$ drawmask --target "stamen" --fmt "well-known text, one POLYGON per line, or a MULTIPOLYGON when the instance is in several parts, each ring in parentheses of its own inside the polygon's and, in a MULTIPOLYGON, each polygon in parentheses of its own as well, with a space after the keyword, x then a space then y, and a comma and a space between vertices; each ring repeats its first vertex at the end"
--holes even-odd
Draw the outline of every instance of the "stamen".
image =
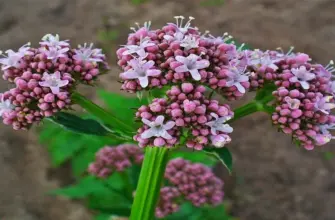
POLYGON ((287 53, 287 55, 289 55, 293 52, 294 48, 292 45, 287 53))

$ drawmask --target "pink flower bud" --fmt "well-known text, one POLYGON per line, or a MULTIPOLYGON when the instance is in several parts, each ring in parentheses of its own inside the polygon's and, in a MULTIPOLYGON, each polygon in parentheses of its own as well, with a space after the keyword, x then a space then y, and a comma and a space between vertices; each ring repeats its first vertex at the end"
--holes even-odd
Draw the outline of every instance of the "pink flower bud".
POLYGON ((55 95, 51 93, 49 93, 44 96, 44 101, 50 103, 55 101, 55 95))
POLYGON ((190 113, 194 111, 196 107, 195 103, 191 101, 187 100, 184 100, 183 103, 185 112, 190 113))
POLYGON ((190 83, 183 83, 181 86, 182 90, 184 93, 188 93, 192 92, 194 88, 192 84, 190 83))

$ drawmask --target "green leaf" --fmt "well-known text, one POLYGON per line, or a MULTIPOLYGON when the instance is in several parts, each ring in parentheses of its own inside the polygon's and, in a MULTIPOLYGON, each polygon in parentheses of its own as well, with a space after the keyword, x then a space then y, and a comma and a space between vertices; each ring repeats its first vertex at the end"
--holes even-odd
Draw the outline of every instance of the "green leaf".
POLYGON ((205 148, 204 151, 218 160, 227 168, 230 173, 232 172, 232 162, 233 164, 232 156, 228 148, 224 147, 222 148, 205 148))
POLYGON ((59 195, 67 197, 73 199, 77 199, 84 198, 94 193, 101 193, 108 191, 108 190, 99 180, 92 176, 88 176, 83 178, 77 183, 77 184, 63 188, 57 189, 50 192, 50 194, 55 195, 59 195))
POLYGON ((130 179, 130 183, 131 183, 133 188, 136 189, 139 179, 141 168, 142 167, 138 165, 134 165, 128 169, 128 171, 130 179))
POLYGON ((107 106, 108 108, 116 117, 132 127, 133 131, 137 130, 135 129, 137 128, 133 126, 136 124, 134 120, 136 110, 142 105, 147 103, 145 99, 138 100, 140 99, 133 97, 126 97, 122 95, 115 93, 108 92, 103 90, 99 90, 101 91, 98 91, 98 95, 104 102, 107 106))
POLYGON ((88 207, 91 209, 97 210, 103 212, 110 213, 114 215, 125 216, 129 216, 130 214, 131 205, 131 201, 128 200, 121 194, 110 191, 106 191, 102 192, 98 192, 91 195, 88 199, 88 207))
POLYGON ((49 118, 53 121, 53 122, 59 125, 63 128, 74 132, 93 135, 104 136, 109 134, 109 131, 104 128, 100 123, 92 119, 84 119, 76 115, 64 112, 59 112, 52 117, 49 118))
POLYGON ((203 217, 205 217, 206 220, 232 220, 233 218, 226 212, 224 204, 223 203, 217 206, 210 206, 202 207, 201 210, 203 217))
POLYGON ((217 160, 218 159, 215 159, 211 156, 206 153, 207 152, 201 151, 193 151, 186 149, 179 149, 181 150, 172 151, 170 155, 170 159, 178 158, 182 158, 190 161, 204 164, 208 166, 212 166, 216 164, 217 160))

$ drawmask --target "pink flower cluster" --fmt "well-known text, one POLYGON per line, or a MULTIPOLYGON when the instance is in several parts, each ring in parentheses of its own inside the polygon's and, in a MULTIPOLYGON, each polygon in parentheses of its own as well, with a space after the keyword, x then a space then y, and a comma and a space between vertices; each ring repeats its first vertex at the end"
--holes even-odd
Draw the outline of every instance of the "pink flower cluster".
POLYGON ((133 28, 134 33, 130 34, 128 38, 127 45, 123 45, 117 52, 118 60, 118 64, 124 71, 120 75, 123 82, 122 89, 131 92, 135 92, 147 88, 160 88, 167 84, 173 84, 185 82, 191 82, 205 85, 217 91, 229 100, 233 100, 244 95, 250 86, 246 63, 241 62, 241 48, 237 48, 234 44, 227 42, 232 38, 226 34, 221 37, 214 37, 206 32, 202 35, 196 28, 191 26, 192 17, 184 24, 184 16, 176 16, 176 23, 170 23, 158 30, 150 30, 150 23, 145 23, 144 27, 141 27, 137 30, 133 28))
POLYGON ((246 51, 243 58, 248 64, 248 68, 252 73, 250 79, 252 88, 258 88, 263 87, 264 83, 274 83, 277 88, 273 93, 275 97, 274 107, 275 111, 272 115, 272 119, 273 123, 279 126, 284 133, 288 134, 292 134, 293 138, 299 142, 305 149, 312 150, 316 146, 324 145, 335 137, 331 135, 330 130, 335 128, 335 116, 331 114, 331 110, 335 108, 335 102, 334 98, 335 92, 335 83, 332 79, 332 72, 334 72, 333 61, 325 67, 319 64, 314 64, 310 63, 311 60, 308 55, 301 53, 294 54, 290 52, 286 54, 276 51, 265 51, 256 50, 252 51, 246 51))
POLYGON ((207 146, 211 145, 217 147, 222 147, 231 141, 230 137, 227 135, 234 130, 225 122, 233 117, 233 113, 227 104, 220 105, 218 101, 205 97, 205 86, 194 86, 190 83, 183 83, 179 86, 174 86, 166 92, 167 98, 156 98, 147 106, 141 106, 136 114, 137 118, 141 119, 144 125, 138 129, 138 133, 134 136, 134 140, 138 141, 140 147, 151 146, 162 146, 171 147, 180 144, 185 144, 189 148, 200 150, 207 146), (183 138, 183 143, 180 142, 183 138))
POLYGON ((4 71, 3 78, 11 83, 13 83, 15 87, 1 94, 0 113, 5 124, 12 125, 14 129, 28 129, 34 122, 38 122, 44 117, 49 117, 61 110, 70 108, 71 102, 71 94, 77 83, 91 84, 103 70, 107 70, 107 65, 105 61, 105 55, 102 54, 100 49, 93 49, 92 44, 81 46, 77 49, 72 49, 68 41, 61 41, 58 35, 47 34, 42 39, 38 48, 31 48, 29 43, 21 47, 17 52, 10 50, 5 51, 7 55, 0 59, 0 67, 4 71))
POLYGON ((105 146, 105 147, 99 150, 96 154, 96 160, 89 165, 88 172, 92 174, 101 178, 107 177, 114 172, 122 172, 126 169, 130 167, 134 164, 141 164, 143 160, 143 153, 141 149, 134 145, 128 144, 124 144, 116 147, 105 146))
MULTIPOLYGON (((163 186, 160 191, 160 198, 157 205, 155 214, 157 218, 162 218, 178 211, 180 206, 185 200, 191 202, 194 206, 198 207, 206 205, 216 206, 222 203, 224 194, 223 189, 223 181, 214 175, 211 169, 199 163, 192 163, 181 158, 177 158, 168 162, 168 163, 165 173, 165 177, 167 185, 163 186)), ((133 164, 141 164, 143 160, 143 151, 135 145, 126 144, 113 147, 103 147, 96 155, 96 161, 90 164, 88 170, 89 173, 100 178, 106 178, 114 172, 121 172, 128 168, 133 164)))

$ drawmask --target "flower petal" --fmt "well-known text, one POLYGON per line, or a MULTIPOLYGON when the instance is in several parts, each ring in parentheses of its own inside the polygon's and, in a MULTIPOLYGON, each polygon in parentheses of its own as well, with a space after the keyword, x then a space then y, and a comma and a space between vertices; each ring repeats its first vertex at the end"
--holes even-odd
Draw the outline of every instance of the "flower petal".
POLYGON ((121 73, 121 77, 125 78, 126 79, 135 79, 139 78, 139 76, 137 72, 133 70, 128 70, 127 72, 121 73))
POLYGON ((223 124, 223 125, 217 128, 215 128, 219 131, 226 132, 224 133, 229 133, 233 132, 233 128, 229 125, 227 124, 223 124))
POLYGON ((208 60, 204 59, 203 59, 199 61, 196 61, 196 69, 203 69, 209 67, 210 64, 208 60))
POLYGON ((169 130, 173 128, 175 126, 175 122, 171 121, 168 121, 164 126, 163 124, 163 127, 165 130, 169 130))
POLYGON ((308 82, 304 81, 299 81, 299 82, 303 89, 307 89, 306 90, 310 88, 310 86, 308 82))
POLYGON ((148 61, 142 65, 143 68, 147 70, 148 69, 149 69, 155 65, 155 62, 151 60, 148 61))
POLYGON ((240 82, 238 82, 234 83, 234 84, 239 92, 241 93, 245 93, 246 91, 244 87, 242 86, 240 82))
POLYGON ((41 81, 43 82, 39 82, 39 85, 43 87, 50 87, 49 83, 45 82, 47 81, 41 81))
POLYGON ((157 118, 155 119, 155 123, 159 125, 162 125, 164 121, 165 117, 161 115, 157 116, 157 118))
POLYGON ((55 94, 59 94, 60 90, 60 88, 58 87, 50 87, 52 93, 55 94))
POLYGON ((67 80, 60 80, 58 84, 59 87, 62 87, 68 85, 69 81, 67 80))
POLYGON ((141 134, 141 138, 143 139, 147 139, 152 137, 156 135, 156 133, 153 129, 149 128, 151 129, 146 130, 141 134))
POLYGON ((187 59, 186 57, 180 56, 176 56, 175 58, 178 62, 183 63, 185 63, 187 59))
POLYGON ((156 69, 149 69, 151 70, 147 70, 146 74, 147 72, 147 76, 159 76, 161 73, 161 71, 156 69))
POLYGON ((145 57, 146 53, 144 49, 142 48, 136 51, 136 52, 139 56, 140 57, 145 57))
POLYGON ((212 127, 211 128, 211 134, 213 135, 217 135, 216 128, 212 127))
POLYGON ((198 70, 197 69, 193 69, 188 71, 190 72, 190 73, 193 79, 197 81, 201 80, 201 76, 198 70))
POLYGON ((168 139, 172 139, 172 137, 168 132, 164 130, 164 132, 163 130, 160 136, 164 138, 165 139, 170 140, 168 139))
POLYGON ((139 77, 138 79, 142 88, 146 88, 147 87, 149 83, 148 78, 147 76, 143 77, 139 77))
POLYGON ((142 117, 142 122, 147 125, 150 126, 151 126, 151 124, 152 122, 147 119, 143 118, 142 117))
POLYGON ((175 68, 175 72, 179 73, 184 72, 188 72, 189 70, 186 65, 182 65, 180 66, 179 66, 175 68))

